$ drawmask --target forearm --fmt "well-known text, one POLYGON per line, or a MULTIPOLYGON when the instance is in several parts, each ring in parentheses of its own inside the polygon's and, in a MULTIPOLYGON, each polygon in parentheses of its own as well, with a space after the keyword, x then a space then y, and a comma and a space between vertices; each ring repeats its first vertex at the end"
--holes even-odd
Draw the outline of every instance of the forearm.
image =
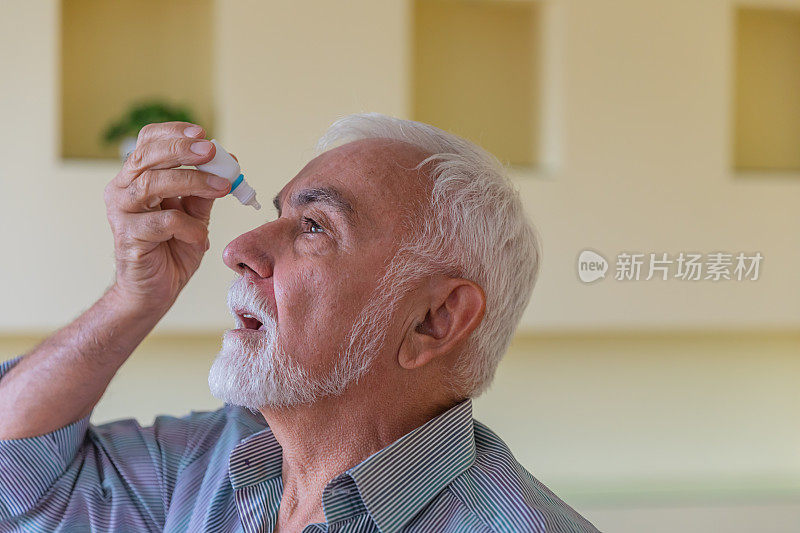
POLYGON ((75 320, 46 339, 23 357, 20 361, 0 382, 0 439, 14 439, 42 435, 76 421, 89 414, 102 396, 115 373, 163 316, 167 310, 148 310, 133 304, 116 291, 116 287, 112 285, 99 300, 75 320))

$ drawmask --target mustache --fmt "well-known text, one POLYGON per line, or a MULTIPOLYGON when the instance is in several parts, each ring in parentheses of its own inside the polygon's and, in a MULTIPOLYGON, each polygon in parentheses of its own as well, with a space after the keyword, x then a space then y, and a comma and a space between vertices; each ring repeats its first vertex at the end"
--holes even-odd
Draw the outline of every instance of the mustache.
POLYGON ((227 299, 227 307, 232 316, 236 316, 237 310, 245 310, 249 313, 254 315, 263 323, 275 322, 275 317, 271 315, 269 303, 267 297, 259 292, 257 287, 248 281, 243 275, 230 281, 228 286, 227 299))

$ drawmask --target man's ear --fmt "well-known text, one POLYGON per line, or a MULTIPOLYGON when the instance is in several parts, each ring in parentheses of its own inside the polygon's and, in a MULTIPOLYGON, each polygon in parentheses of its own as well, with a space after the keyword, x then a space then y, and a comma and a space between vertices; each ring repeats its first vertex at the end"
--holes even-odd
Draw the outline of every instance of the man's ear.
POLYGON ((435 280, 430 297, 420 308, 420 315, 410 326, 398 353, 399 363, 405 369, 418 368, 450 352, 460 343, 467 339, 480 323, 485 311, 485 294, 482 288, 474 282, 460 278, 448 278, 441 280, 435 280))

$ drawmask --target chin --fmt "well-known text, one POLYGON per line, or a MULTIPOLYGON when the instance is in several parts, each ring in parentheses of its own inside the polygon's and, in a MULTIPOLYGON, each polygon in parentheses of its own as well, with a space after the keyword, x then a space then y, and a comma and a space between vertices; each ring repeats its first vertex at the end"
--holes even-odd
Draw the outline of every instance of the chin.
POLYGON ((257 410, 264 408, 283 408, 312 403, 325 393, 325 384, 311 378, 308 371, 284 351, 271 331, 234 329, 226 331, 223 337, 222 348, 213 363, 209 373, 209 385, 212 395, 227 403, 257 410))

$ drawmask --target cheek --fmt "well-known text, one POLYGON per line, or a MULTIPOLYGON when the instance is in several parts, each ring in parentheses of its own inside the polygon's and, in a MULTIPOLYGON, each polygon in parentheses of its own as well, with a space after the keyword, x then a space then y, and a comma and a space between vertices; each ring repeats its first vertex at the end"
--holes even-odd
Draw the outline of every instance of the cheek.
POLYGON ((331 238, 325 235, 319 235, 301 234, 294 240, 294 245, 296 257, 319 256, 331 255, 335 252, 336 248, 331 238))
POLYGON ((324 362, 334 357, 336 351, 346 339, 376 281, 372 269, 377 268, 367 255, 345 251, 335 246, 327 236, 298 236, 293 244, 294 254, 286 256, 285 261, 279 262, 274 273, 275 296, 278 308, 280 342, 296 358, 310 364, 314 361, 324 362))
POLYGON ((332 280, 313 267, 306 265, 293 265, 293 270, 279 281, 276 274, 275 292, 279 315, 279 329, 281 341, 288 351, 298 359, 308 362, 325 360, 334 354, 330 353, 337 348, 342 338, 349 330, 337 302, 337 294, 341 289, 340 280, 332 280))

